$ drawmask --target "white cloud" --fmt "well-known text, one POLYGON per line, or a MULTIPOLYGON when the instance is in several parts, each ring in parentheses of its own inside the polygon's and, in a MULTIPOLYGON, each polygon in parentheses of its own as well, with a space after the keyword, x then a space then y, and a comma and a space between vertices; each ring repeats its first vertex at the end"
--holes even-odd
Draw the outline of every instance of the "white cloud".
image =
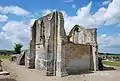
POLYGON ((90 10, 91 10, 91 5, 92 5, 92 2, 89 3, 86 7, 83 7, 77 10, 77 12, 76 12, 76 16, 70 16, 67 14, 64 16, 64 20, 65 20, 65 30, 66 30, 67 34, 69 33, 69 32, 75 24, 78 24, 86 27, 91 27, 91 25, 92 25, 92 27, 97 24, 94 24, 94 20, 96 19, 92 17, 92 15, 91 15, 90 10), (92 24, 93 24, 93 25, 92 24))
POLYGON ((102 1, 102 5, 109 5, 107 4, 111 3, 111 0, 107 0, 103 2, 102 1))
MULTIPOLYGON (((111 25, 120 23, 120 14, 119 16, 120 12, 119 10, 120 6, 120 1, 118 0, 113 0, 108 6, 108 8, 106 8, 102 7, 98 9, 98 11, 93 14, 91 14, 91 8, 92 2, 91 2, 86 6, 79 9, 77 11, 75 16, 69 16, 65 11, 61 11, 64 13, 64 19, 65 21, 64 26, 67 33, 68 34, 69 32, 75 24, 78 24, 84 26, 86 28, 95 28, 93 27, 97 28, 100 27, 104 25, 111 25)), ((101 35, 98 39, 99 43, 99 46, 102 51, 106 51, 110 50, 112 52, 114 50, 111 50, 113 48, 114 49, 119 47, 120 46, 119 42, 120 40, 120 36, 119 34, 111 36, 106 34, 101 35)), ((50 10, 49 13, 53 11, 51 10, 50 10)))
POLYGON ((76 5, 74 4, 72 4, 72 8, 76 8, 76 5))
POLYGON ((29 13, 29 12, 24 9, 21 8, 17 6, 3 6, 5 7, 1 6, 0 7, 0 13, 5 14, 6 14, 10 13, 18 15, 25 16, 31 13, 29 13))
POLYGON ((8 17, 5 15, 0 15, 0 22, 4 22, 7 21, 8 17))
MULTIPOLYGON (((65 22, 64 21, 64 26, 67 33, 68 35, 69 32, 75 24, 77 24, 81 25, 85 27, 97 27, 104 23, 104 19, 103 21, 104 17, 103 19, 104 15, 102 14, 105 14, 106 10, 105 8, 101 8, 98 10, 99 11, 94 14, 92 16, 90 11, 91 9, 92 2, 91 1, 88 5, 77 10, 76 15, 74 16, 70 16, 64 11, 60 11, 63 13, 65 22)), ((53 10, 49 9, 45 10, 41 13, 44 15, 48 14, 49 13, 53 12, 53 10)))
POLYGON ((92 3, 91 1, 88 5, 77 10, 76 15, 77 16, 69 16, 67 13, 65 16, 65 28, 67 31, 65 32, 69 32, 74 25, 77 24, 87 27, 92 28, 90 27, 94 28, 95 26, 95 28, 99 27, 103 25, 111 25, 120 23, 120 14, 119 16, 120 12, 119 10, 120 6, 120 1, 118 0, 113 0, 108 6, 108 8, 106 8, 102 7, 98 9, 98 11, 93 14, 91 14, 91 7, 92 3))
POLYGON ((69 2, 74 2, 74 0, 65 0, 64 2, 71 3, 69 2))
POLYGON ((120 14, 119 16, 120 12, 119 10, 120 6, 120 1, 118 0, 113 0, 108 6, 108 8, 106 8, 102 7, 98 9, 98 11, 93 14, 91 14, 91 7, 92 3, 91 1, 88 5, 77 10, 76 15, 77 16, 69 16, 68 13, 65 17, 65 28, 67 31, 65 32, 69 32, 74 25, 77 24, 84 26, 85 27, 92 28, 96 27, 95 28, 99 27, 103 25, 111 25, 120 23, 120 14))
POLYGON ((30 19, 32 20, 25 22, 27 21, 10 21, 3 26, 2 27, 2 32, 0 32, 0 40, 1 42, 0 43, 1 47, 0 48, 7 48, 8 49, 13 48, 13 44, 16 42, 18 42, 22 43, 25 47, 28 46, 28 45, 30 41, 29 42, 30 32, 30 28, 34 21, 34 19, 30 19))
MULTIPOLYGON (((119 43, 120 42, 120 34, 119 33, 115 35, 107 35, 107 34, 102 34, 102 35, 98 36, 99 50, 103 52, 108 52, 109 49, 109 52, 113 52, 114 49, 120 49, 120 43, 119 43), (110 50, 111 49, 111 50, 110 50)), ((119 50, 117 50, 116 52, 120 52, 119 50)), ((115 52, 115 51, 114 52, 115 52)))
MULTIPOLYGON (((120 14, 119 16, 120 12, 119 10, 120 6, 120 1, 118 0, 113 0, 108 6, 108 8, 106 8, 102 7, 98 9, 98 11, 93 14, 91 14, 91 10, 92 2, 91 2, 87 5, 77 10, 76 14, 75 16, 71 16, 66 13, 65 11, 60 11, 64 14, 64 18, 65 22, 64 20, 65 24, 64 22, 65 29, 68 35, 69 32, 75 24, 78 24, 84 26, 86 28, 92 28, 96 27, 96 28, 101 26, 104 25, 111 25, 115 24, 120 23, 119 20, 120 22, 120 14)), ((1 42, 2 40, 3 42, 1 43, 2 45, 4 41, 6 42, 7 43, 11 43, 15 38, 17 42, 18 41, 24 42, 23 41, 28 43, 28 40, 26 41, 20 39, 30 38, 27 36, 29 36, 28 33, 30 33, 29 28, 26 27, 30 26, 27 24, 31 22, 29 21, 27 22, 21 22, 23 21, 19 22, 17 21, 16 23, 14 20, 14 22, 9 21, 4 27, 3 25, 3 29, 4 31, 0 33, 0 36, 2 39, 0 39, 1 42), (3 38, 6 40, 3 41, 3 38), (13 24, 14 23, 16 24, 13 24)), ((119 46, 120 36, 118 33, 116 37, 116 35, 110 36, 106 34, 103 35, 101 35, 98 39, 100 47, 101 48, 104 50, 104 49, 108 49, 107 50, 112 48, 113 46, 114 48, 119 46)), ((48 9, 41 12, 43 16, 52 12, 56 10, 54 10, 48 9)), ((10 12, 5 12, 8 13, 12 13, 8 10, 6 10, 10 12)), ((30 21, 33 22, 35 20, 31 21, 33 20, 30 21)))
POLYGON ((106 25, 115 24, 116 24, 120 23, 120 14, 119 16, 120 12, 119 10, 120 6, 120 1, 118 0, 113 0, 109 5, 105 14, 104 13, 104 17, 106 20, 106 25), (113 22, 114 22, 114 23, 113 24, 113 22))
POLYGON ((5 25, 1 25, 0 32, 0 48, 6 49, 10 49, 14 47, 12 47, 14 43, 14 42, 18 42, 22 43, 25 47, 27 46, 29 42, 30 30, 30 26, 32 25, 33 19, 30 20, 26 22, 25 20, 23 21, 8 21, 8 17, 10 16, 6 16, 10 13, 11 14, 23 16, 26 16, 30 14, 29 12, 17 6, 0 6, 0 22, 4 22, 7 21, 7 22, 3 24, 5 25))

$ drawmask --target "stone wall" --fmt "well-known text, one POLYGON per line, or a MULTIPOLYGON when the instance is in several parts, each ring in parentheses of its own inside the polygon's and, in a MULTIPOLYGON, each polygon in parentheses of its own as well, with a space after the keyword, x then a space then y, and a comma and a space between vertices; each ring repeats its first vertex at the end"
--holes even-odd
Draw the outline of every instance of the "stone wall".
POLYGON ((98 57, 97 59, 98 53, 96 52, 98 52, 97 37, 97 29, 96 28, 86 29, 84 27, 77 25, 75 25, 71 31, 70 30, 69 37, 70 41, 76 44, 87 44, 92 46, 91 50, 92 48, 91 53, 92 51, 91 59, 92 57, 91 61, 91 65, 90 63, 91 67, 90 69, 94 69, 95 72, 98 68, 98 57))
POLYGON ((68 73, 81 71, 86 70, 87 72, 90 68, 90 64, 91 54, 91 46, 90 45, 78 44, 70 43, 66 43, 65 46, 65 54, 66 52, 65 59, 65 63, 66 65, 65 66, 67 70, 68 73))
POLYGON ((65 60, 61 54, 61 49, 62 51, 61 44, 63 41, 67 41, 67 37, 65 33, 64 26, 64 19, 62 13, 58 12, 54 12, 50 14, 49 14, 46 16, 41 18, 36 21, 37 25, 36 26, 36 48, 35 46, 36 51, 35 66, 35 68, 41 71, 45 71, 47 74, 48 75, 52 75, 61 76, 62 74, 63 69, 62 65, 66 65, 65 64, 63 61, 65 60))
MULTIPOLYGON (((54 17, 55 18, 54 14, 50 14, 46 16, 41 18, 42 19, 39 19, 35 22, 37 22, 36 27, 36 40, 35 47, 36 51, 35 64, 35 68, 41 71, 47 71, 48 69, 48 67, 50 68, 53 68, 52 64, 54 63, 51 63, 53 59, 53 56, 52 58, 53 54, 53 48, 50 48, 54 41, 53 37, 53 33, 56 32, 52 29, 54 29, 54 25, 53 27, 55 21, 54 17), (51 57, 52 59, 48 60, 50 59, 47 59, 51 57), (50 51, 52 52, 49 52, 50 51), (52 66, 50 67, 49 66, 52 66)), ((51 70, 52 73, 52 69, 51 70)))
POLYGON ((85 43, 88 43, 92 45, 97 46, 97 29, 96 28, 92 28, 90 29, 86 29, 86 36, 85 43))
POLYGON ((96 35, 91 35, 95 33, 95 31, 87 30, 82 27, 80 27, 77 25, 72 29, 68 37, 66 34, 64 27, 64 19, 62 13, 56 11, 38 19, 39 20, 36 20, 32 28, 32 37, 30 45, 30 53, 27 55, 29 59, 27 62, 28 62, 29 67, 35 66, 35 68, 41 71, 44 71, 46 75, 61 76, 63 76, 70 72, 81 71, 85 70, 89 70, 89 69, 94 66, 90 66, 95 64, 95 62, 93 62, 93 53, 95 56, 96 49, 97 51, 95 44, 93 44, 94 43, 96 43, 96 35), (85 40, 89 37, 89 33, 86 32, 90 32, 90 40, 85 40), (79 39, 79 34, 82 37, 80 38, 79 39), (85 44, 88 43, 89 41, 89 44, 85 44), (92 43, 90 42, 93 41, 92 43), (91 46, 93 45, 93 47, 91 46))
POLYGON ((97 37, 97 29, 96 28, 92 28, 90 29, 86 29, 86 33, 87 31, 86 36, 86 41, 84 41, 92 46, 92 58, 91 56, 93 63, 90 65, 92 65, 91 69, 95 70, 94 71, 98 70, 98 50, 97 37))

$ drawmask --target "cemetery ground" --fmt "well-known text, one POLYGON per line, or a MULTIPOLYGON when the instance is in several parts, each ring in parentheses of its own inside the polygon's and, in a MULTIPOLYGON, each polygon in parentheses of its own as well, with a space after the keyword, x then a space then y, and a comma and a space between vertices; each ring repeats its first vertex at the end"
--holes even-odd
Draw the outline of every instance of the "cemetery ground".
MULTIPOLYGON (((95 73, 91 73, 75 74, 66 76, 61 78, 62 77, 50 76, 46 76, 43 74, 44 73, 34 69, 28 69, 24 66, 17 65, 15 62, 12 62, 8 59, 11 57, 7 56, 4 56, 0 57, 1 58, 5 57, 4 58, 3 60, 2 58, 3 64, 2 62, 4 70, 8 71, 9 73, 10 71, 10 75, 0 75, 0 81, 119 81, 120 77, 120 67, 116 67, 115 65, 114 69, 107 69, 103 71, 96 71, 95 73)), ((110 65, 111 63, 110 64, 105 62, 105 64, 110 65)))

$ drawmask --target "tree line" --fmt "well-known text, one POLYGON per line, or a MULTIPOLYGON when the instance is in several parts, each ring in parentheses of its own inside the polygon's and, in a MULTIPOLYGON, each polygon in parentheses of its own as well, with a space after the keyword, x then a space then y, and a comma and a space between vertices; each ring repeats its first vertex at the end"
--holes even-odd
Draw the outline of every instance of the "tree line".
POLYGON ((21 49, 23 46, 23 45, 19 43, 15 43, 14 48, 14 50, 0 50, 0 55, 15 54, 20 54, 21 53, 21 49))

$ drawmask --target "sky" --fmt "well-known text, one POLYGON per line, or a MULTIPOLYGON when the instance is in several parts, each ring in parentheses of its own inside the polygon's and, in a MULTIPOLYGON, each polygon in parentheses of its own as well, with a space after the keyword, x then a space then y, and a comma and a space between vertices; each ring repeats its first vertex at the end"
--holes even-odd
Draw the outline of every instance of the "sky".
POLYGON ((27 48, 29 47, 30 39, 30 28, 35 20, 47 14, 57 10, 58 11, 62 12, 64 16, 64 22, 65 31, 68 33, 75 24, 77 24, 85 27, 86 28, 97 28, 97 36, 99 48, 99 52, 110 53, 120 53, 120 9, 119 11, 120 5, 120 0, 1 0, 0 3, 0 49, 13 49, 15 43, 20 43, 24 45, 23 48, 27 48))

